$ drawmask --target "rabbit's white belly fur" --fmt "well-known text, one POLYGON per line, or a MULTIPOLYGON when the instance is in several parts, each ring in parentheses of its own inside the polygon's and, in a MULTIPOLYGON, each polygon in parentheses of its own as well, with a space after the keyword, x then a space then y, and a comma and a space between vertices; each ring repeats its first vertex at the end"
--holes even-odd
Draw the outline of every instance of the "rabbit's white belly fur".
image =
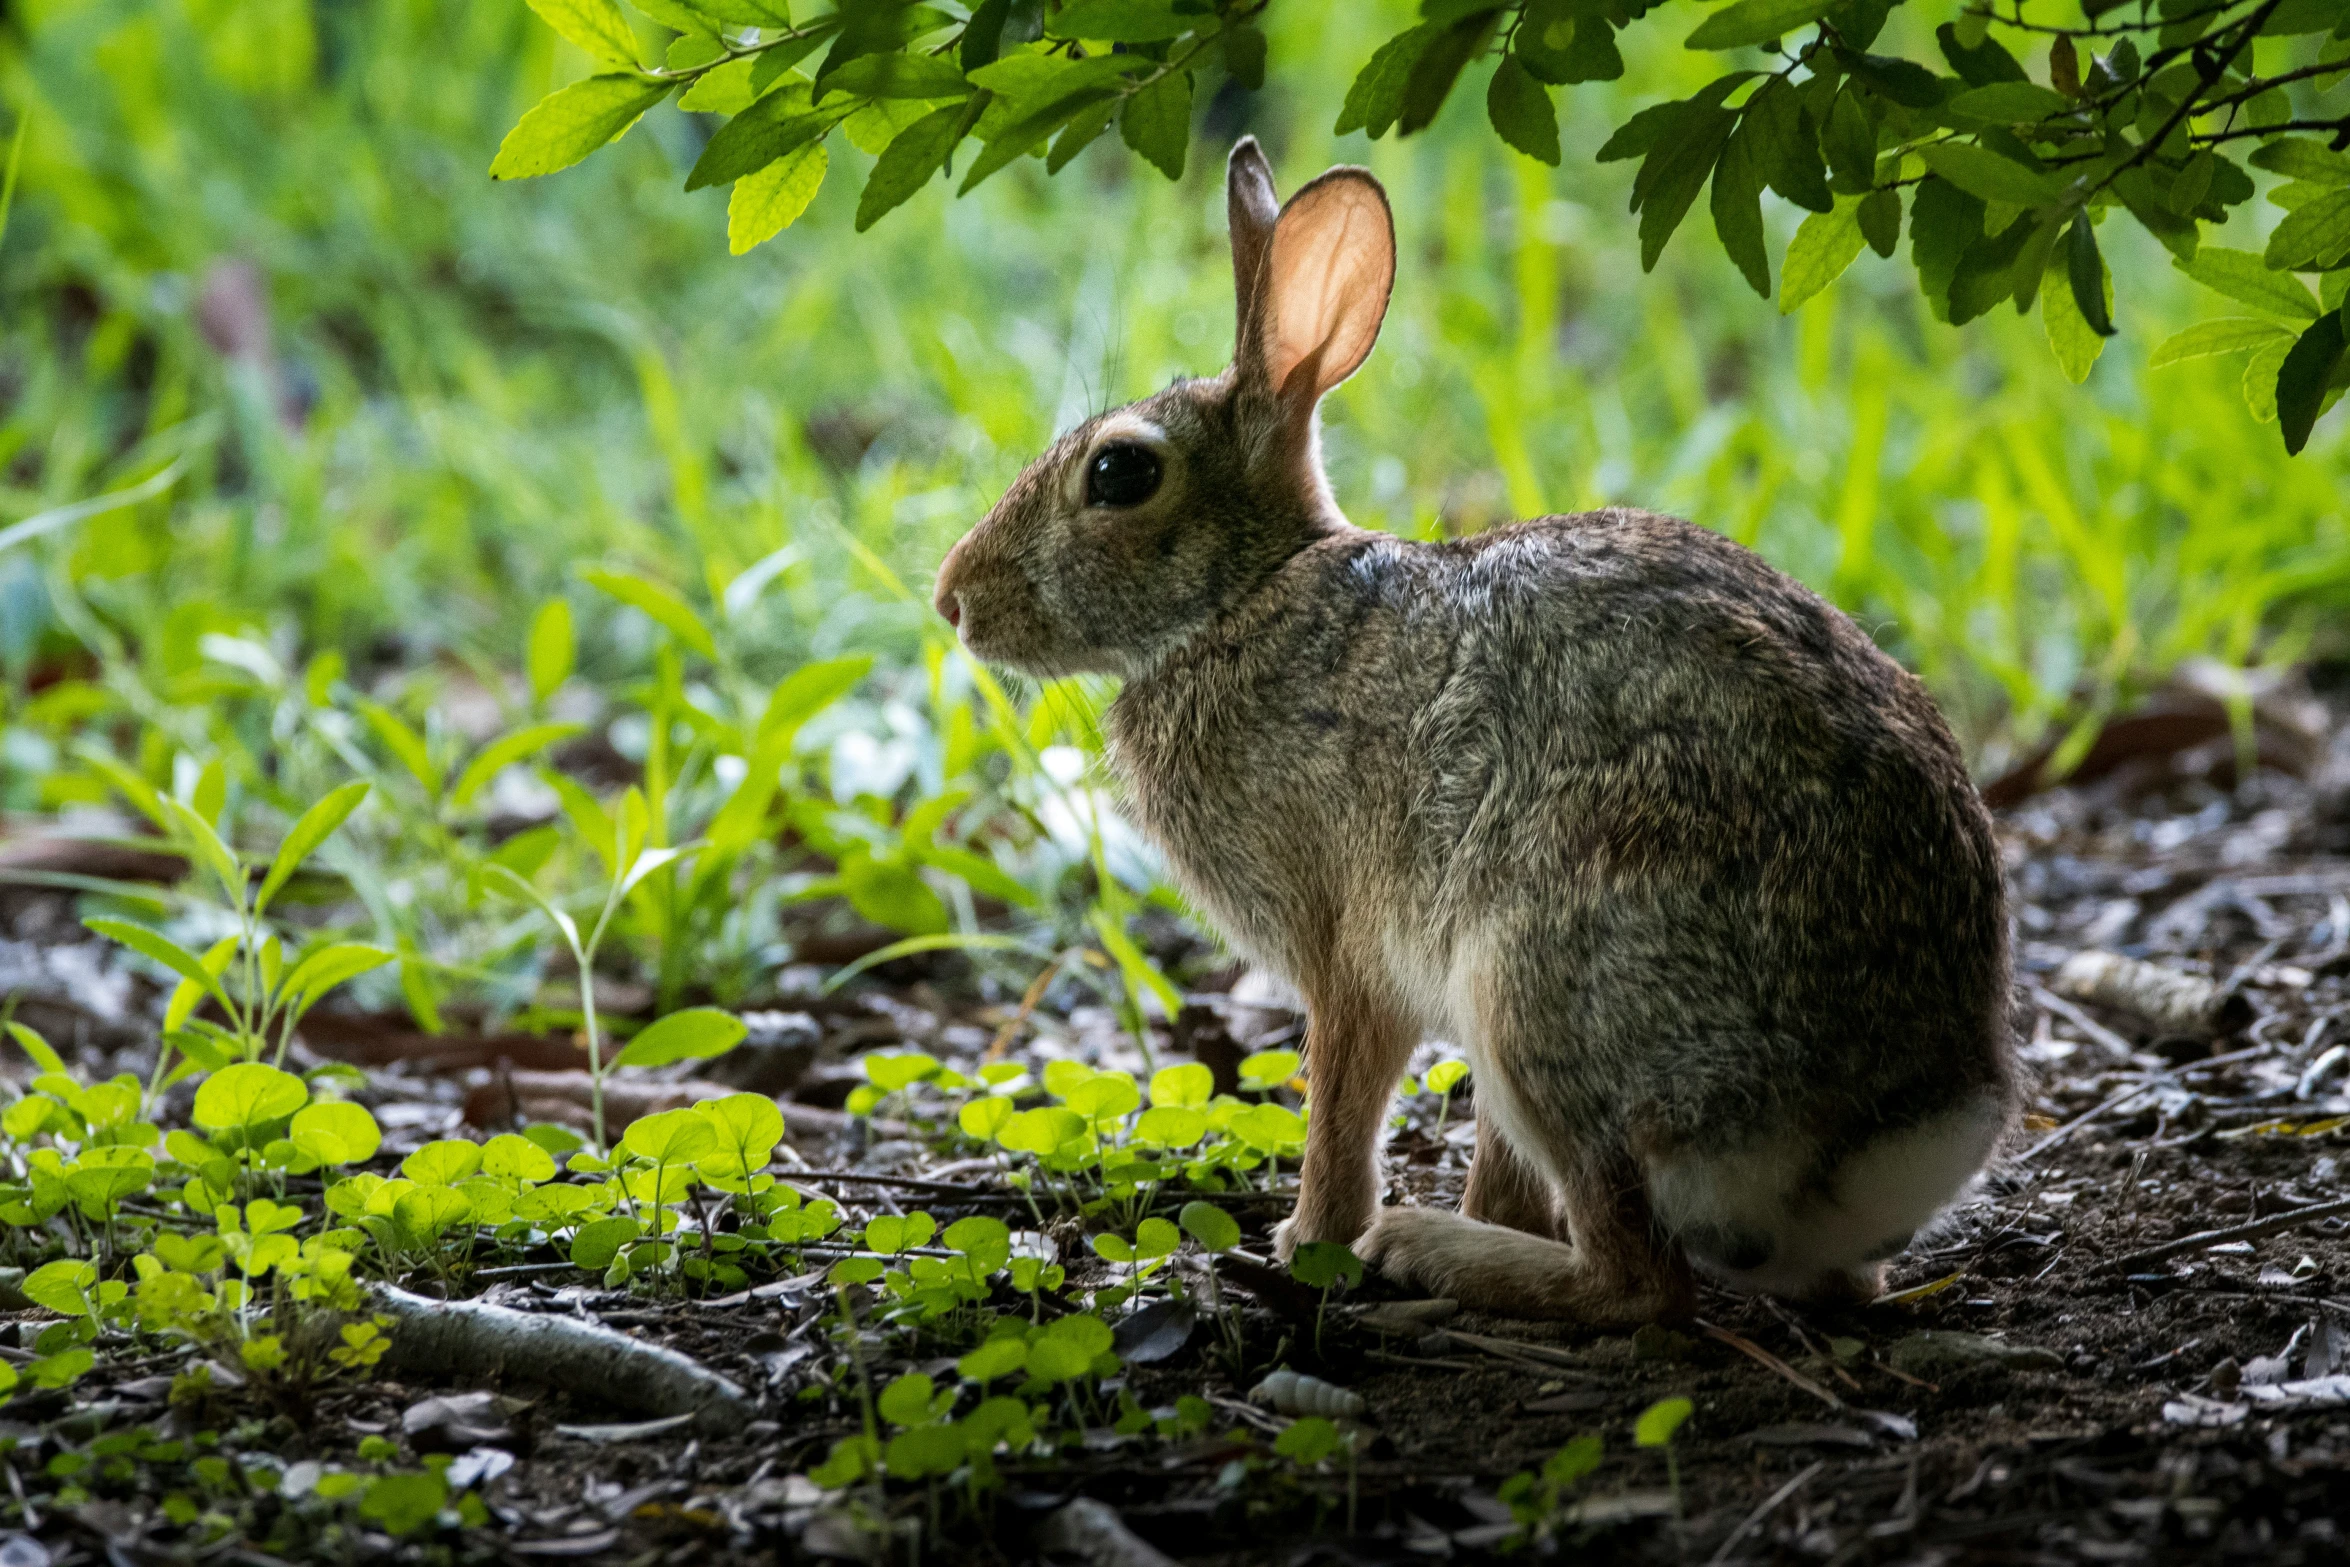
POLYGON ((1794 1186, 1811 1152, 1792 1136, 1723 1154, 1691 1151, 1652 1160, 1647 1171, 1651 1206, 1667 1231, 1683 1237, 1744 1236, 1765 1259, 1753 1267, 1690 1245, 1692 1262, 1738 1288, 1800 1295, 1824 1277, 1901 1251, 1981 1167, 2004 1125, 2004 1109, 1995 1097, 1987 1096, 1922 1124, 1878 1139, 1844 1161, 1829 1197, 1802 1194, 1794 1186))
MULTIPOLYGON (((1726 1153, 1689 1151, 1652 1160, 1646 1172, 1651 1207, 1666 1232, 1700 1242, 1689 1249, 1693 1263, 1736 1288, 1801 1295, 1826 1276, 1893 1255, 1950 1202, 1983 1165, 2006 1122, 1999 1097, 1988 1095, 1923 1124, 1879 1139, 1845 1161, 1829 1198, 1801 1193, 1798 1180, 1813 1163, 1812 1150, 1793 1134, 1726 1153), (1735 1266, 1736 1258, 1710 1254, 1703 1237, 1740 1237, 1768 1259, 1750 1267, 1735 1266)), ((1493 960, 1490 943, 1475 934, 1442 952, 1426 932, 1391 926, 1381 934, 1390 982, 1424 1034, 1461 1046, 1474 1073, 1476 1109, 1518 1152, 1556 1181, 1563 1179, 1555 1154, 1515 1095, 1508 1074, 1495 1070, 1476 1004, 1479 976, 1493 960)))

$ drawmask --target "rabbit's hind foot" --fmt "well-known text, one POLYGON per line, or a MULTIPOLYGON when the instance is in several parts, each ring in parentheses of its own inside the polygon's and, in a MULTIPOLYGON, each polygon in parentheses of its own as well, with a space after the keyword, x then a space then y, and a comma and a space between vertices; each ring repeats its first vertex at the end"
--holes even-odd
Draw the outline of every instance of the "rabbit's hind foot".
POLYGON ((1570 1319, 1596 1326, 1625 1326, 1686 1317, 1694 1311, 1694 1281, 1677 1253, 1658 1253, 1642 1239, 1620 1237, 1638 1249, 1568 1244, 1437 1208, 1386 1208, 1354 1249, 1390 1279, 1495 1315, 1525 1319, 1570 1319))

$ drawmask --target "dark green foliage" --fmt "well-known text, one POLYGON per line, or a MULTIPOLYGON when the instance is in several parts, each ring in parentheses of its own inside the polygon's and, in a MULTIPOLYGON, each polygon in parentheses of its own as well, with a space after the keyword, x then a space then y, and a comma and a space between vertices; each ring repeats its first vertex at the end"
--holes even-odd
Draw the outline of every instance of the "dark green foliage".
MULTIPOLYGON (((1857 232, 1880 257, 1897 251, 1903 188, 1916 186, 1909 256, 1936 317, 1963 324, 2005 299, 2029 309, 2051 257, 2062 264, 2087 342, 2115 334, 2095 223, 2118 209, 2191 266, 2206 223, 2220 223, 2256 193, 2245 164, 2292 181, 2262 263, 2272 273, 2326 271, 2350 255, 2350 117, 2315 96, 2350 74, 2350 8, 2336 0, 2169 0, 2144 10, 2090 3, 2090 25, 2018 24, 1976 8, 1935 26, 1928 60, 1879 47, 1898 0, 1735 0, 1667 23, 1693 51, 1746 55, 1766 68, 1728 70, 1691 98, 1635 113, 1599 150, 1598 161, 1641 160, 1630 191, 1648 269, 1710 181, 1714 231, 1730 261, 1758 291, 1772 287, 1760 193, 1766 188, 1831 223, 1810 241, 1788 309, 1833 280, 1857 232), (2277 40, 2260 76, 2249 51, 2255 34, 2277 40)), ((548 0, 543 15, 612 70, 560 90, 526 116, 498 157, 501 176, 550 172, 588 155, 682 82, 692 110, 720 106, 694 96, 708 74, 747 71, 748 89, 692 168, 689 189, 759 174, 872 104, 929 104, 888 146, 857 208, 861 229, 918 192, 967 136, 983 144, 958 185, 963 192, 1030 152, 1056 172, 1115 122, 1126 145, 1172 179, 1187 168, 1196 71, 1220 70, 1251 91, 1264 82, 1266 37, 1255 22, 1275 0, 982 0, 962 19, 939 7, 853 0, 793 24, 758 0, 637 0, 637 9, 676 34, 661 69, 639 68, 619 0, 548 0), (821 47, 812 82, 790 69, 821 47)), ((1465 75, 1482 68, 1487 118, 1500 140, 1552 166, 1564 156, 1552 88, 1623 75, 1615 32, 1657 13, 1639 0, 1422 0, 1416 23, 1386 40, 1360 68, 1333 129, 1410 135, 1432 124, 1465 75)), ((2057 349, 2070 374, 2096 357, 2069 339, 2057 349)))

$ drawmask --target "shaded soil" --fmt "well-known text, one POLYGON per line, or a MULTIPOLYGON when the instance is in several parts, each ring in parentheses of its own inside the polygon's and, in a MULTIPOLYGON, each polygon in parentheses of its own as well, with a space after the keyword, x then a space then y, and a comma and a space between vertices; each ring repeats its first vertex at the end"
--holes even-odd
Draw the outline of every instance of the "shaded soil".
MULTIPOLYGON (((350 1463, 364 1437, 461 1450, 490 1509, 485 1524, 419 1547, 360 1529, 315 1547, 322 1560, 583 1558, 638 1563, 817 1558, 1036 1560, 1058 1509, 1079 1494, 1111 1504, 1139 1539, 1186 1563, 1482 1559, 1521 1534, 1499 1490, 1583 1432, 1603 1437, 1606 1457, 1527 1546, 1541 1553, 1666 1561, 2336 1561, 2350 1549, 2350 1214, 2147 1258, 2165 1242, 2343 1200, 2350 1094, 2350 842, 2331 763, 2303 781, 2264 772, 2235 788, 2168 758, 2015 804, 2001 820, 2019 925, 2019 1023, 2036 1083, 2029 1121, 1975 1195, 1896 1263, 1889 1299, 1857 1310, 1804 1310, 1708 1291, 1697 1324, 1624 1336, 1468 1317, 1380 1331, 1362 1316, 1395 1296, 1375 1279, 1317 1318, 1312 1293, 1242 1259, 1218 1280, 1246 1310, 1238 1374, 1206 1323, 1168 1357, 1130 1364, 1123 1381, 1145 1410, 1205 1395, 1214 1417, 1199 1435, 1119 1437, 1101 1420, 1053 1462, 1004 1463, 1004 1488, 972 1514, 916 1489, 888 1503, 900 1537, 878 1546, 801 1476, 859 1422, 825 1290, 759 1288, 715 1304, 631 1297, 545 1259, 483 1272, 471 1284, 523 1309, 579 1312, 687 1352, 755 1393, 759 1418, 718 1434, 583 1438, 557 1426, 636 1419, 548 1389, 509 1385, 494 1441, 404 1433, 403 1414, 437 1389, 380 1378, 288 1412, 238 1402, 163 1406, 179 1356, 106 1364, 68 1394, 22 1395, 0 1417, 7 1453, 0 1562, 259 1559, 274 1504, 247 1505, 227 1539, 197 1551, 156 1516, 158 1482, 134 1478, 73 1507, 44 1506, 50 1465, 106 1428, 218 1429, 230 1448, 350 1463), (2094 948, 2212 979, 2250 1002, 2248 1022, 2217 1037, 2165 1036, 2140 1017, 2056 995, 2056 970, 2094 948), (1282 1419, 1244 1401, 1249 1385, 1282 1364, 1360 1393, 1368 1436, 1355 1462, 1303 1467, 1270 1456, 1282 1419), (1695 1404, 1668 1457, 1631 1441, 1638 1413, 1673 1395, 1695 1404)), ((856 1209, 1023 1215, 985 1170, 837 1115, 857 1051, 912 1045, 968 1064, 1013 1020, 1018 997, 973 992, 956 970, 900 967, 844 998, 785 993, 736 1079, 806 1105, 794 1137, 809 1166, 905 1183, 794 1178, 856 1209)), ((146 999, 92 970, 55 895, 17 891, 6 907, 18 1010, 100 1073, 138 1066, 146 999)), ((373 1096, 396 1153, 461 1125, 468 1091, 495 1104, 501 1067, 438 1042, 433 1063, 376 1060, 373 1096)), ((1455 1200, 1466 1172, 1471 1105, 1407 1100, 1387 1154, 1395 1188, 1422 1202, 1455 1200)), ((1160 1046, 1218 1064, 1294 1035, 1295 1017, 1245 991, 1205 990, 1160 1046)), ((1033 1061, 1066 1053, 1132 1067, 1112 1021, 1052 995, 1019 1038, 1033 1061)), ((1262 1256, 1281 1203, 1236 1201, 1245 1250, 1262 1256)), ((1076 1278, 1088 1277, 1081 1223, 1048 1224, 1076 1278)), ((0 1326, 0 1351, 22 1361, 43 1313, 0 1326)), ((314 1037, 320 1048, 365 1056, 362 1019, 314 1037)))

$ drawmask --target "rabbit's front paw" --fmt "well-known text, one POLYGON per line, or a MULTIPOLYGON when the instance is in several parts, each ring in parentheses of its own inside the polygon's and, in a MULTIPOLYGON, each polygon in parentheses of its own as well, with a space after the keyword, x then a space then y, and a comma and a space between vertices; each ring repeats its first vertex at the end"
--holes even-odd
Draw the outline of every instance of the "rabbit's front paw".
POLYGON ((1276 1227, 1272 1238, 1275 1257, 1285 1264, 1291 1260, 1297 1247, 1302 1243, 1321 1241, 1353 1246, 1371 1225, 1371 1220, 1339 1215, 1301 1203, 1299 1210, 1276 1227))
POLYGON ((1423 1288, 1437 1295, 1447 1294, 1469 1265, 1478 1232, 1488 1228, 1451 1212, 1429 1208, 1401 1206, 1383 1209, 1367 1234, 1354 1243, 1356 1253, 1392 1282, 1423 1288))

